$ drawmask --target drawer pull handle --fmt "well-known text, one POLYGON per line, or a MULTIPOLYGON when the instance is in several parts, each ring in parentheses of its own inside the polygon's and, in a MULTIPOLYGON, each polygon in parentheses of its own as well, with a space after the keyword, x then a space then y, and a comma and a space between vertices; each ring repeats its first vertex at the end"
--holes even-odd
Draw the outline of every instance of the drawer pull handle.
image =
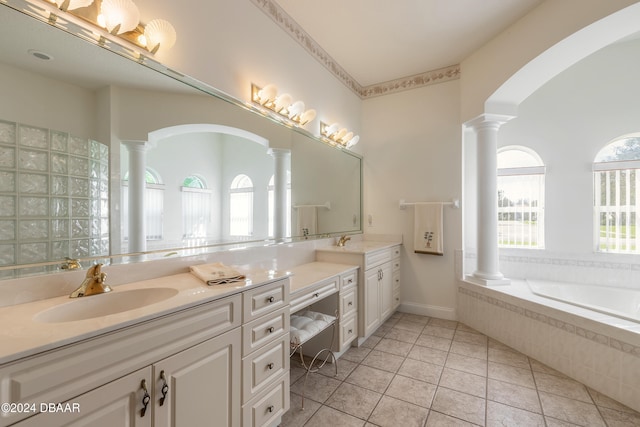
POLYGON ((142 404, 143 406, 140 412, 140 416, 143 417, 145 416, 148 405, 150 401, 150 396, 147 389, 146 384, 146 380, 143 379, 140 386, 144 393, 142 400, 142 404))
POLYGON ((313 294, 313 297, 317 298, 318 296, 319 298, 319 292, 318 294, 317 292, 313 294))
POLYGON ((351 278, 347 280, 348 285, 349 284, 353 283, 353 278, 352 280, 351 278))
POLYGON ((273 333, 275 330, 276 329, 272 326, 268 328, 267 331, 269 333, 273 333))
POLYGON ((348 330, 348 334, 350 334, 354 331, 351 329, 350 329, 348 330))
POLYGON ((268 369, 271 370, 275 367, 274 363, 269 363, 267 366, 268 369))
POLYGON ((273 303, 275 300, 276 299, 272 296, 269 297, 265 300, 269 303, 273 303))
POLYGON ((272 413, 275 409, 276 408, 272 405, 271 404, 268 408, 267 406, 267 412, 272 413))
POLYGON ((163 406, 169 390, 169 388, 165 374, 165 370, 161 370, 160 377, 163 382, 163 384, 161 390, 162 395, 159 400, 159 406, 163 406))
POLYGON ((350 300, 348 303, 348 306, 352 306, 353 304, 352 300, 351 302, 350 300))

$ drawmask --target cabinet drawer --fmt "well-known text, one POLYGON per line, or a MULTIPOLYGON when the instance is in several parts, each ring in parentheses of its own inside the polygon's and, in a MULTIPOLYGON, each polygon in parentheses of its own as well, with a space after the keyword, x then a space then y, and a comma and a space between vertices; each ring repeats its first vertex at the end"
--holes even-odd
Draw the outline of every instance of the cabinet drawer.
POLYGON ((399 272, 400 270, 400 259, 398 258, 392 260, 392 271, 395 272, 399 272))
POLYGON ((258 317, 281 308, 287 304, 289 298, 288 279, 284 280, 280 280, 270 284, 258 287, 254 289, 248 290, 243 293, 243 319, 245 323, 250 321, 258 317))
POLYGON ((397 307, 400 303, 400 290, 399 288, 393 290, 392 304, 394 308, 398 308, 397 307))
POLYGON ((242 360, 242 367, 243 371, 242 380, 243 385, 242 390, 243 398, 243 402, 247 402, 266 387, 273 379, 289 370, 289 334, 287 333, 277 341, 258 350, 242 360))
POLYGON ((392 280, 394 292, 397 289, 399 292, 401 281, 401 277, 399 271, 395 272, 393 272, 392 276, 392 280))
POLYGON ((391 260, 392 252, 390 249, 384 249, 378 251, 367 254, 365 258, 365 269, 368 269, 389 261, 391 260))
POLYGON ((356 312, 357 308, 357 289, 353 288, 349 290, 341 292, 340 297, 340 317, 346 317, 356 312))
POLYGON ((341 279, 341 289, 342 291, 353 288, 357 285, 357 270, 352 272, 341 276, 340 281, 341 279))
POLYGON ((350 344, 357 335, 357 325, 356 318, 355 314, 351 316, 340 320, 339 338, 340 346, 340 350, 344 350, 346 346, 350 344))
POLYGON ((334 293, 338 292, 338 279, 335 278, 327 282, 312 286, 309 286, 309 289, 303 289, 292 298, 290 306, 290 313, 294 313, 299 310, 334 293))
POLYGON ((400 258, 400 246, 396 246, 391 248, 391 255, 393 259, 398 258, 400 258))
POLYGON ((277 422, 284 413, 289 410, 290 405, 289 382, 289 375, 287 372, 274 386, 266 390, 258 395, 244 406, 242 410, 243 427, 275 426, 277 422))
POLYGON ((284 307, 277 311, 256 319, 242 326, 243 344, 243 356, 247 356, 252 352, 273 341, 289 330, 290 317, 288 307, 284 307))

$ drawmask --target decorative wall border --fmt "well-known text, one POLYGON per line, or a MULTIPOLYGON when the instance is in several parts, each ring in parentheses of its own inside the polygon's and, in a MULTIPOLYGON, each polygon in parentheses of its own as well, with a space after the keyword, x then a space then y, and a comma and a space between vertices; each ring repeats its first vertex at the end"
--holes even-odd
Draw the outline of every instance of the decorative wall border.
POLYGON ((509 303, 505 301, 470 290, 462 286, 458 286, 458 292, 487 303, 513 312, 559 329, 565 332, 573 333, 581 337, 602 345, 618 350, 636 357, 640 358, 640 346, 636 346, 619 340, 561 320, 509 303))
POLYGON ((251 2, 259 8, 305 49, 308 53, 321 63, 329 71, 362 99, 394 93, 457 79, 460 77, 460 65, 454 65, 439 69, 425 72, 410 76, 363 87, 322 48, 306 31, 273 0, 251 0, 251 2))

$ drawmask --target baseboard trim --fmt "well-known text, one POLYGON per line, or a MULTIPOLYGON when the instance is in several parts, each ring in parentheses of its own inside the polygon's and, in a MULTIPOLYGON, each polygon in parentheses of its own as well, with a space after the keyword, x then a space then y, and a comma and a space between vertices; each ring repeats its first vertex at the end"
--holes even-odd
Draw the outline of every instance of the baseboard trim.
POLYGON ((438 318, 448 320, 457 320, 457 316, 455 308, 419 304, 411 303, 401 303, 399 307, 398 306, 398 311, 405 313, 414 314, 438 318))

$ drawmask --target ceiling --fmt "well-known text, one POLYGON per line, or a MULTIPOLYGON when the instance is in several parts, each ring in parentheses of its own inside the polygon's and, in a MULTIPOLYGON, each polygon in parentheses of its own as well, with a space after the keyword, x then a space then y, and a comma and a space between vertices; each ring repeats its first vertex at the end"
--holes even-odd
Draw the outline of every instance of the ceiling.
POLYGON ((274 0, 315 42, 361 86, 365 87, 448 67, 459 63, 474 51, 540 4, 542 0, 325 0, 274 0))

